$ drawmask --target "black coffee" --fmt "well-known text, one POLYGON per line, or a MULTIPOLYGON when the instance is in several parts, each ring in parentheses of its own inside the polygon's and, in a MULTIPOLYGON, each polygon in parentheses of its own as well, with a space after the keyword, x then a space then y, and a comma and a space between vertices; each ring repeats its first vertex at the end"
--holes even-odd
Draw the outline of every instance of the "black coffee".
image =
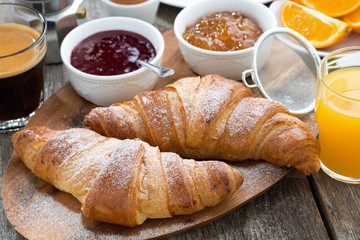
POLYGON ((0 24, 0 37, 0 121, 10 120, 25 117, 37 109, 43 99, 43 69, 45 65, 45 57, 46 47, 41 46, 40 44, 29 49, 26 49, 30 46, 39 38, 40 33, 29 27, 18 24, 12 23, 10 24, 0 24), (17 53, 13 55, 10 54, 17 53))
POLYGON ((29 70, 23 73, 19 74, 15 76, 0 79, 0 121, 15 119, 28 116, 31 113, 37 109, 43 99, 43 68, 45 64, 45 59, 43 58, 38 64, 29 70))

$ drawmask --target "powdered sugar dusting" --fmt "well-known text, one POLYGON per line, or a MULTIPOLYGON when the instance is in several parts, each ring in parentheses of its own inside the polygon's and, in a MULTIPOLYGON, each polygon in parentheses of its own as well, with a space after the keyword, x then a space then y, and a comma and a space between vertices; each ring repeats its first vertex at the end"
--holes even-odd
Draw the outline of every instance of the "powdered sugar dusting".
POLYGON ((243 173, 244 177, 244 183, 240 188, 241 194, 247 198, 252 198, 271 186, 276 182, 286 175, 290 170, 290 169, 283 167, 279 167, 267 162, 260 160, 249 160, 242 162, 227 162, 230 166, 238 170, 243 173))
POLYGON ((148 217, 151 218, 162 218, 171 216, 168 211, 167 190, 165 178, 160 159, 160 153, 157 148, 149 146, 145 147, 145 152, 140 170, 139 178, 139 191, 137 197, 138 204, 137 205, 137 209, 148 217))
POLYGON ((32 136, 30 137, 34 140, 32 141, 37 141, 39 139, 43 137, 43 135, 42 134, 38 134, 38 132, 33 130, 34 129, 28 129, 24 128, 26 129, 22 130, 22 134, 26 136, 32 136))
POLYGON ((154 141, 157 146, 161 146, 169 142, 171 135, 173 131, 171 130, 173 125, 172 120, 171 111, 166 94, 161 92, 149 92, 149 93, 141 95, 141 99, 143 106, 144 110, 144 114, 143 119, 147 121, 148 128, 151 132, 154 141))
POLYGON ((85 148, 89 145, 96 142, 101 139, 105 139, 105 138, 90 130, 78 129, 77 128, 62 131, 54 135, 46 144, 48 149, 52 149, 52 156, 64 159, 61 162, 66 159, 67 159, 76 152, 81 150, 85 148))
POLYGON ((225 103, 230 99, 232 92, 230 88, 225 85, 221 85, 214 83, 214 85, 210 85, 207 89, 201 96, 203 99, 202 105, 203 106, 196 108, 200 110, 200 113, 202 117, 203 121, 209 123, 212 119, 219 111, 224 104, 225 103))
POLYGON ((136 169, 134 165, 137 159, 136 157, 140 147, 141 142, 134 140, 121 140, 118 144, 111 157, 111 158, 115 160, 110 160, 106 170, 103 173, 108 182, 111 186, 116 187, 112 190, 122 191, 120 192, 126 192, 128 188, 133 180, 133 173, 136 169), (109 176, 106 175, 109 174, 109 176))
POLYGON ((259 104, 254 104, 253 98, 245 98, 236 107, 231 115, 228 119, 226 126, 227 126, 227 133, 230 138, 240 135, 241 136, 246 136, 252 132, 258 120, 264 113, 263 106, 259 104))
MULTIPOLYGON (((73 197, 69 194, 64 193, 57 190, 51 190, 51 186, 39 179, 34 185, 29 185, 28 187, 32 188, 30 192, 34 192, 35 193, 28 202, 25 202, 18 204, 18 208, 14 211, 7 211, 8 218, 17 223, 13 226, 21 232, 25 232, 30 235, 25 235, 26 238, 33 239, 52 239, 48 237, 53 235, 53 238, 66 239, 68 234, 72 232, 77 231, 82 227, 82 219, 80 211, 80 203, 73 197), (69 205, 76 206, 73 209, 69 210, 69 205), (38 188, 44 191, 37 191, 38 188)), ((22 191, 22 189, 18 189, 18 191, 22 191)))
MULTIPOLYGON (((177 154, 168 152, 163 152, 165 153, 161 153, 162 162, 162 166, 164 170, 166 182, 168 187, 167 188, 167 192, 169 196, 169 203, 170 205, 172 201, 176 201, 176 196, 174 196, 174 194, 176 195, 180 189, 177 189, 177 183, 181 183, 183 182, 182 177, 183 179, 182 173, 179 162, 179 157, 177 154)), ((169 207, 171 211, 171 206, 169 206, 169 207)))

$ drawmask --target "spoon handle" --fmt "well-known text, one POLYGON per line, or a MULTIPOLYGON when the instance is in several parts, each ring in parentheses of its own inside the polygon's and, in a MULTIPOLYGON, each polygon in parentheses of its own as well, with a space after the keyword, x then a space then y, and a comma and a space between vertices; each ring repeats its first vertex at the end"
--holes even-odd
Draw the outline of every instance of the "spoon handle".
POLYGON ((137 59, 136 62, 137 62, 146 67, 147 67, 157 74, 161 77, 166 77, 170 76, 174 74, 174 70, 169 68, 166 68, 154 65, 139 59, 137 59))

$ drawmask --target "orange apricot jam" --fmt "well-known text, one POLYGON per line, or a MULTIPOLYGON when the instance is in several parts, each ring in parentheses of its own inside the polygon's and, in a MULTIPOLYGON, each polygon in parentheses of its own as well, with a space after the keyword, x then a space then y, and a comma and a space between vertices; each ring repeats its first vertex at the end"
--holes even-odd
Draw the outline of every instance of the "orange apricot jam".
POLYGON ((183 37, 186 41, 195 46, 203 49, 215 51, 234 51, 252 47, 263 32, 261 28, 256 25, 253 21, 239 13, 238 11, 224 11, 222 12, 217 12, 213 14, 202 17, 194 24, 186 27, 183 37))

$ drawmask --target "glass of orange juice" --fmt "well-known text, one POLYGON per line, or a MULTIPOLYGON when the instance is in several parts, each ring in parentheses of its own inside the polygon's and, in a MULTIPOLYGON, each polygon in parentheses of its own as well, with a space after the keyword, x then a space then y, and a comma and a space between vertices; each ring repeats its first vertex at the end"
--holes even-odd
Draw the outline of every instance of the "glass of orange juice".
POLYGON ((328 55, 321 61, 318 72, 316 92, 316 103, 315 112, 316 118, 319 128, 319 139, 321 147, 320 159, 322 170, 333 178, 344 182, 353 183, 360 183, 360 47, 351 47, 338 50, 328 55))

